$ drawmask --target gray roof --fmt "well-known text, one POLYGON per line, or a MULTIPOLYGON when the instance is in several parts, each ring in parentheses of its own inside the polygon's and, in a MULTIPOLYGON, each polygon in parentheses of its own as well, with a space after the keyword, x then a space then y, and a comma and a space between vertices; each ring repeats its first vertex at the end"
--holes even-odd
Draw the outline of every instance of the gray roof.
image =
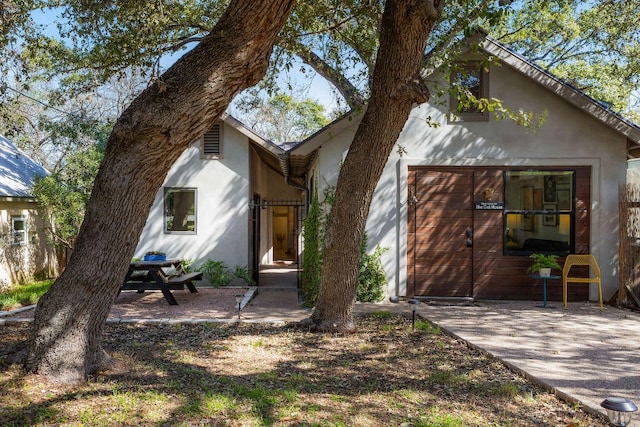
POLYGON ((11 141, 0 135, 0 197, 33 197, 31 190, 36 177, 50 174, 44 167, 37 163, 16 147, 11 141))

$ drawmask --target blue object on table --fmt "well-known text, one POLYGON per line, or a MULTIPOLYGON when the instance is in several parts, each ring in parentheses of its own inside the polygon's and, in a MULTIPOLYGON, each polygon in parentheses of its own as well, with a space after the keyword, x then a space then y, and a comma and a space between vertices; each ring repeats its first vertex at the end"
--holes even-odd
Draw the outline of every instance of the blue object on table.
POLYGON ((550 279, 561 279, 561 276, 555 275, 545 276, 541 276, 538 274, 534 274, 536 275, 530 275, 531 278, 538 279, 542 279, 543 281, 543 305, 538 305, 538 307, 547 308, 555 308, 555 306, 547 306, 547 280, 550 279))
POLYGON ((165 261, 166 259, 166 255, 156 254, 145 254, 143 258, 144 261, 165 261))

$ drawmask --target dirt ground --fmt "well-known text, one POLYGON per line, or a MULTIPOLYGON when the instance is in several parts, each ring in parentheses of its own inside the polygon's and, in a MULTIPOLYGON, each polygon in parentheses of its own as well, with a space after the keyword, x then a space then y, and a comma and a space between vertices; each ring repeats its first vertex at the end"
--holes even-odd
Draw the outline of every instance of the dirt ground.
POLYGON ((118 370, 100 373, 81 386, 52 386, 21 371, 20 367, 10 363, 11 350, 26 338, 28 324, 11 324, 0 328, 0 425, 61 426, 333 426, 377 427, 388 426, 428 427, 503 426, 606 427, 606 422, 565 403, 506 368, 501 362, 445 334, 429 323, 420 321, 413 332, 409 316, 387 313, 357 319, 357 332, 349 334, 313 334, 297 323, 280 326, 260 324, 108 324, 103 339, 105 349, 123 362, 118 370))

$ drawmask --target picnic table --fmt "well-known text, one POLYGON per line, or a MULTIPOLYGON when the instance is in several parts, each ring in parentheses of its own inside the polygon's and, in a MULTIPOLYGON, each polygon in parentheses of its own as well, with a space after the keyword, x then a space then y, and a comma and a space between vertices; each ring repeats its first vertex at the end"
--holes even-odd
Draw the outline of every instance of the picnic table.
POLYGON ((149 290, 160 290, 170 305, 179 305, 171 291, 176 290, 184 290, 185 284, 191 293, 198 293, 193 281, 202 279, 202 272, 187 273, 183 271, 181 259, 168 259, 166 260, 140 261, 131 262, 129 268, 119 292, 126 290, 136 290, 139 294, 149 290))

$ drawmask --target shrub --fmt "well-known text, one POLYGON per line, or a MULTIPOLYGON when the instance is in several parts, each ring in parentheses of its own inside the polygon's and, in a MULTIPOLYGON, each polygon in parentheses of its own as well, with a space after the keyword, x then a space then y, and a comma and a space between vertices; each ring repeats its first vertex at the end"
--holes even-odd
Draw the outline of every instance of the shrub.
POLYGON ((377 245, 372 255, 366 253, 368 238, 365 231, 361 245, 361 253, 356 300, 362 302, 377 302, 383 299, 385 295, 384 288, 388 282, 381 262, 381 256, 387 249, 377 245))
POLYGON ((183 269, 186 273, 192 270, 202 272, 205 279, 209 280, 212 286, 216 287, 229 285, 234 279, 241 279, 251 286, 254 282, 247 268, 237 265, 231 270, 224 261, 209 259, 194 269, 190 259, 187 265, 183 264, 183 269))
MULTIPOLYGON (((322 271, 324 240, 324 235, 329 220, 331 205, 334 198, 334 190, 332 186, 324 192, 325 200, 322 208, 319 203, 316 184, 308 215, 304 222, 303 236, 304 240, 304 246, 301 279, 301 291, 302 302, 305 307, 313 307, 316 303, 322 276, 322 271)), ((356 299, 362 302, 376 302, 382 300, 385 294, 384 288, 388 282, 381 262, 381 255, 388 249, 377 246, 372 254, 367 254, 367 235, 365 231, 360 248, 360 257, 358 283, 356 299)))
POLYGON ((192 267, 194 264, 193 260, 191 259, 183 259, 181 262, 181 266, 182 270, 186 273, 192 272, 192 267))
POLYGON ((235 278, 243 280, 249 285, 253 285, 255 283, 249 271, 246 267, 241 267, 243 266, 236 265, 232 273, 235 278))
POLYGON ((218 261, 209 259, 195 269, 197 270, 195 271, 202 272, 205 279, 209 280, 211 284, 215 287, 228 285, 232 279, 232 275, 224 261, 218 261))
POLYGON ((317 185, 310 205, 308 214, 304 221, 303 236, 304 244, 300 291, 302 302, 305 307, 313 307, 316 303, 321 280, 322 268, 321 228, 322 214, 318 198, 317 185))

